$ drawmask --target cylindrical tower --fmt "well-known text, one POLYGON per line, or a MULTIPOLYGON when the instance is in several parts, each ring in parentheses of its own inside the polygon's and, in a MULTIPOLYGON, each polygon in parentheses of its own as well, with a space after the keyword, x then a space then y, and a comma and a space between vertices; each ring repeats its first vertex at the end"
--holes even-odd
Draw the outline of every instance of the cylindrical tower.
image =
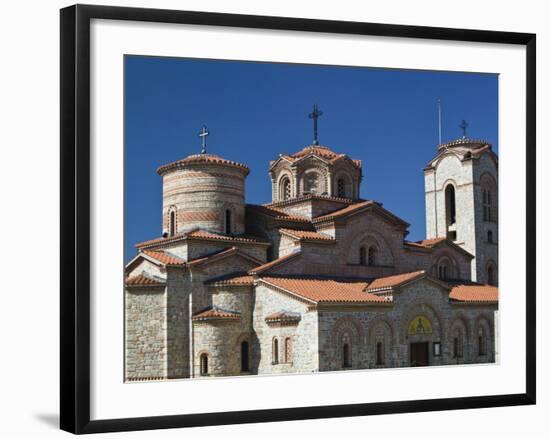
POLYGON ((169 236, 197 229, 207 230, 213 232, 231 235, 244 233, 245 221, 245 179, 250 170, 245 165, 210 154, 195 154, 175 162, 160 167, 157 171, 163 178, 163 232, 169 236))

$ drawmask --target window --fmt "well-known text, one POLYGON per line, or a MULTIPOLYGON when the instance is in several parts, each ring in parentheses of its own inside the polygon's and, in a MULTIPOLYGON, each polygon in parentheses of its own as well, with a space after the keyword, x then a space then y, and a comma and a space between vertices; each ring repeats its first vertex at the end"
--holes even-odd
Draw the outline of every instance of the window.
POLYGON ((272 352, 272 364, 278 364, 279 362, 279 348, 278 339, 276 338, 273 339, 272 352))
POLYGON ((248 372, 249 370, 249 345, 247 341, 243 341, 241 344, 241 371, 244 372, 248 372))
POLYGON ((337 180, 337 196, 345 198, 346 196, 346 187, 345 182, 343 178, 341 178, 337 180))
POLYGON ((493 233, 490 229, 488 232, 487 230, 487 242, 489 243, 493 243, 493 233))
POLYGON ((170 236, 174 236, 175 235, 176 223, 176 219, 175 212, 176 211, 172 210, 169 215, 169 234, 170 236))
POLYGON ((351 356, 350 347, 349 343, 345 343, 343 346, 343 366, 344 368, 351 367, 351 356))
POLYGON ((457 330, 453 339, 453 358, 461 358, 463 355, 463 338, 461 333, 457 330))
POLYGON ((492 265, 489 265, 487 269, 487 283, 490 285, 495 285, 495 281, 494 268, 492 265))
POLYGON ((201 376, 205 376, 208 375, 208 356, 206 353, 202 353, 200 357, 200 374, 201 376))
POLYGON ((487 350, 486 339, 483 328, 480 328, 478 332, 478 354, 479 356, 483 356, 487 354, 487 350))
POLYGON ((385 364, 384 357, 384 347, 383 343, 379 341, 379 342, 376 343, 376 365, 383 365, 385 364))
POLYGON ((449 271, 450 271, 446 262, 443 262, 439 264, 438 269, 438 278, 441 280, 447 280, 449 275, 449 271))
POLYGON ((232 214, 231 210, 227 209, 225 213, 225 230, 226 234, 231 234, 232 232, 232 214))
POLYGON ((447 226, 449 226, 456 223, 456 212, 455 193, 455 189, 453 185, 449 184, 445 190, 445 196, 446 216, 446 220, 447 226))
POLYGON ((433 356, 436 357, 440 356, 441 354, 441 343, 439 342, 433 342, 433 356))
POLYGON ((366 265, 367 263, 367 254, 366 247, 361 246, 359 250, 359 264, 362 265, 366 265))
POLYGON ((288 336, 285 340, 285 362, 288 363, 292 363, 292 354, 293 356, 292 347, 292 339, 289 337, 288 336))
POLYGON ((376 262, 376 248, 372 246, 368 248, 367 261, 367 265, 370 266, 375 266, 376 262))
POLYGON ((281 188, 282 198, 283 200, 287 200, 291 198, 291 186, 290 181, 289 179, 285 177, 282 181, 281 188))
POLYGON ((488 189, 483 189, 482 192, 482 201, 483 217, 483 221, 487 222, 491 222, 492 220, 492 194, 490 190, 488 189))

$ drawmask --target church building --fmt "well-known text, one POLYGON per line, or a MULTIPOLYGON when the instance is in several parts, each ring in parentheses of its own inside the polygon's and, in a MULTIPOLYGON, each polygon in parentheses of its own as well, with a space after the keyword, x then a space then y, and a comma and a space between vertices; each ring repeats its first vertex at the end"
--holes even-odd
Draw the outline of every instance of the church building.
POLYGON ((362 162, 318 143, 316 126, 319 113, 316 106, 312 115, 315 126, 314 143, 291 154, 281 154, 268 164, 273 196, 271 202, 261 205, 245 203, 245 180, 250 170, 245 164, 205 152, 207 130, 202 129, 203 151, 160 167, 157 171, 163 182, 162 228, 160 237, 136 244, 137 254, 125 267, 125 379, 131 381, 283 373, 306 373, 341 370, 496 362, 495 316, 498 306, 498 159, 489 142, 464 137, 439 145, 424 169, 427 235, 424 241, 407 241, 409 224, 374 200, 361 198, 362 162))

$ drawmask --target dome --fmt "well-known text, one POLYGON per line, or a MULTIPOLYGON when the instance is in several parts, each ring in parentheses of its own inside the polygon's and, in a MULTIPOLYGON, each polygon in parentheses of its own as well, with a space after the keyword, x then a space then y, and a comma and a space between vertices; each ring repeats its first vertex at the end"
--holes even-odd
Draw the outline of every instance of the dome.
POLYGON ((445 143, 438 145, 438 150, 453 148, 463 148, 467 149, 476 150, 482 148, 486 146, 493 147, 490 143, 484 140, 478 139, 472 139, 463 137, 450 142, 445 143))

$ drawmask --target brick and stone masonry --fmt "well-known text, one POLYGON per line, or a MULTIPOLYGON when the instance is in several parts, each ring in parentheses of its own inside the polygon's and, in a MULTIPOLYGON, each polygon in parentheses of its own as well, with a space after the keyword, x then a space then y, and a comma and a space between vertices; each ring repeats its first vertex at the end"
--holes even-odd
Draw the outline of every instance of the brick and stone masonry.
POLYGON ((125 312, 126 381, 285 373, 312 373, 338 370, 496 362, 498 358, 495 333, 498 296, 498 159, 488 142, 463 138, 437 147, 436 156, 424 167, 426 204, 427 239, 416 242, 406 241, 409 224, 375 201, 359 198, 363 164, 325 146, 310 145, 293 154, 282 154, 269 164, 273 201, 263 205, 245 205, 245 179, 249 172, 246 165, 211 154, 196 154, 158 168, 163 181, 162 236, 136 245, 138 253, 126 266, 125 312))

